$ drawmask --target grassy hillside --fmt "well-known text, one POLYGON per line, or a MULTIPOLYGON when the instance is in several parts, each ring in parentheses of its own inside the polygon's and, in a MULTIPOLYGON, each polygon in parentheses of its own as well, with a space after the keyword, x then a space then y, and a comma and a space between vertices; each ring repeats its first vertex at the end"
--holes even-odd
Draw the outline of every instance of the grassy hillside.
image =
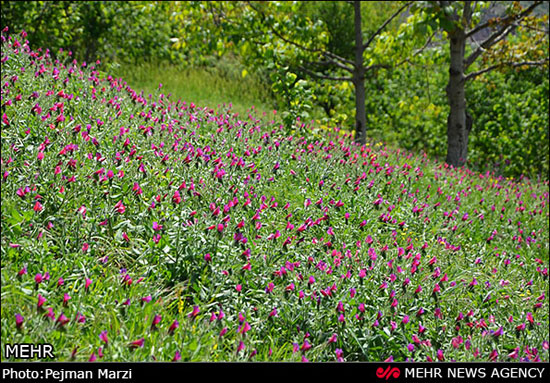
POLYGON ((223 108, 224 104, 231 104, 231 110, 242 115, 247 113, 253 106, 257 113, 272 112, 276 105, 265 86, 256 75, 243 72, 244 68, 226 58, 209 67, 199 67, 179 68, 175 65, 144 63, 138 65, 124 64, 112 66, 113 73, 108 73, 116 77, 122 77, 126 83, 134 89, 143 90, 145 95, 158 91, 159 84, 162 84, 162 92, 175 100, 180 99, 194 102, 199 107, 223 108))
POLYGON ((451 168, 422 156, 373 143, 359 148, 342 132, 311 128, 298 121, 294 132, 286 132, 271 114, 235 113, 228 102, 220 108, 198 107, 192 101, 168 97, 163 86, 149 96, 116 77, 100 74, 101 63, 85 66, 76 62, 52 62, 45 51, 31 52, 20 36, 2 37, 1 296, 1 343, 51 342, 57 360, 148 361, 311 361, 450 360, 469 361, 548 360, 548 181, 536 185, 527 179, 511 180, 451 168))

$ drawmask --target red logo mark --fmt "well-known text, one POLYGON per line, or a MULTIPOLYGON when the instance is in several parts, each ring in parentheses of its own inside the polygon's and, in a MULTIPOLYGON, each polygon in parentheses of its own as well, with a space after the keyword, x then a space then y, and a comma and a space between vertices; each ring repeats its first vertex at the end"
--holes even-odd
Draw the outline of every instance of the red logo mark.
POLYGON ((388 366, 384 371, 383 367, 379 367, 376 371, 376 376, 379 378, 385 378, 387 381, 390 377, 394 378, 398 378, 400 376, 400 372, 399 368, 395 367, 388 366))

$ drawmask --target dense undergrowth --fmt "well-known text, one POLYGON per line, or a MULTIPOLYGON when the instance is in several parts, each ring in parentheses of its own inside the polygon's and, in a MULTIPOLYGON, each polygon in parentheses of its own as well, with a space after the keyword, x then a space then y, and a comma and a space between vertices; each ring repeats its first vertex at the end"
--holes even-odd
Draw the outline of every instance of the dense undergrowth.
POLYGON ((548 182, 535 183, 526 178, 514 180, 452 168, 419 155, 373 143, 360 147, 338 129, 327 131, 297 122, 294 132, 286 132, 272 114, 234 113, 229 103, 220 109, 199 108, 190 100, 173 100, 161 88, 150 96, 128 86, 123 79, 99 74, 100 62, 85 66, 75 61, 52 61, 46 51, 30 51, 23 36, 2 36, 2 125, 1 343, 51 342, 57 360, 148 361, 336 361, 425 360, 492 361, 548 361, 548 182))

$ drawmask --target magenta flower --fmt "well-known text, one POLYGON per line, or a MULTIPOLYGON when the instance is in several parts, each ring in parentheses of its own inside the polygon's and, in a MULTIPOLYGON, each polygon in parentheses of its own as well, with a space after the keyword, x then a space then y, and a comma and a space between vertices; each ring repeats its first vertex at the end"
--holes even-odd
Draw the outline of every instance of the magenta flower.
POLYGON ((18 271, 18 276, 21 277, 23 275, 27 274, 27 266, 25 265, 22 269, 18 271))
POLYGON ((169 335, 170 334, 173 334, 175 330, 179 327, 179 322, 176 320, 174 320, 172 324, 170 326, 168 330, 169 335))
POLYGON ((130 348, 134 348, 143 347, 144 345, 144 338, 143 338, 130 342, 129 346, 130 348))
POLYGON ((454 337, 451 342, 452 345, 455 349, 459 347, 463 342, 463 338, 460 336, 456 336, 458 337, 454 337))
POLYGON ((96 361, 96 356, 94 352, 92 352, 92 353, 88 361, 88 362, 92 362, 96 361))
POLYGON ((151 325, 151 329, 155 329, 157 325, 161 322, 162 318, 160 315, 154 315, 153 320, 151 325))
POLYGON ((245 348, 244 342, 241 340, 238 345, 237 348, 237 353, 241 351, 245 348))
POLYGON ((109 341, 108 342, 107 331, 105 330, 100 333, 99 337, 103 342, 107 344, 109 341))
POLYGON ((46 301, 46 299, 39 294, 38 295, 38 300, 37 307, 40 308, 41 308, 46 301))
POLYGON ((61 326, 63 326, 69 322, 69 318, 66 317, 64 313, 61 313, 57 319, 56 322, 57 323, 61 326))
POLYGON ((194 318, 199 314, 200 310, 199 306, 194 306, 192 312, 188 314, 188 317, 193 318, 194 318))
POLYGON ((251 329, 251 327, 248 322, 245 322, 243 325, 239 326, 238 331, 238 333, 244 334, 251 329))
POLYGON ((48 307, 44 316, 51 319, 51 320, 55 320, 55 315, 52 308, 50 307, 48 307))
POLYGON ((19 329, 21 329, 23 324, 24 318, 24 317, 19 314, 15 314, 15 319, 16 327, 19 329))
POLYGON ((125 211, 125 206, 123 204, 122 199, 115 204, 115 209, 119 214, 123 214, 125 211))
POLYGON ((344 361, 343 358, 343 350, 338 348, 338 349, 335 350, 335 352, 337 359, 338 362, 342 362, 344 361))
POLYGON ((88 289, 92 282, 92 280, 88 278, 86 278, 85 281, 85 290, 89 290, 88 289))
POLYGON ((181 360, 181 354, 179 350, 176 350, 175 354, 172 360, 174 362, 181 360))

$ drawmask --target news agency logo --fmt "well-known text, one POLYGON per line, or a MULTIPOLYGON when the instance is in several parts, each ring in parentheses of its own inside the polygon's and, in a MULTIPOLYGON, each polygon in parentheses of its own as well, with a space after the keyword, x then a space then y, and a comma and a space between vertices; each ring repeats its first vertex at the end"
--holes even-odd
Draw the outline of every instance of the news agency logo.
POLYGON ((393 367, 390 365, 386 367, 388 368, 379 367, 376 371, 376 376, 381 379, 385 379, 387 381, 391 378, 399 378, 399 377, 401 373, 400 369, 397 367, 393 367))
POLYGON ((10 358, 21 359, 35 359, 33 358, 44 359, 49 358, 53 359, 56 357, 53 353, 53 345, 45 343, 43 344, 21 343, 9 344, 5 344, 3 356, 6 359, 10 358))

